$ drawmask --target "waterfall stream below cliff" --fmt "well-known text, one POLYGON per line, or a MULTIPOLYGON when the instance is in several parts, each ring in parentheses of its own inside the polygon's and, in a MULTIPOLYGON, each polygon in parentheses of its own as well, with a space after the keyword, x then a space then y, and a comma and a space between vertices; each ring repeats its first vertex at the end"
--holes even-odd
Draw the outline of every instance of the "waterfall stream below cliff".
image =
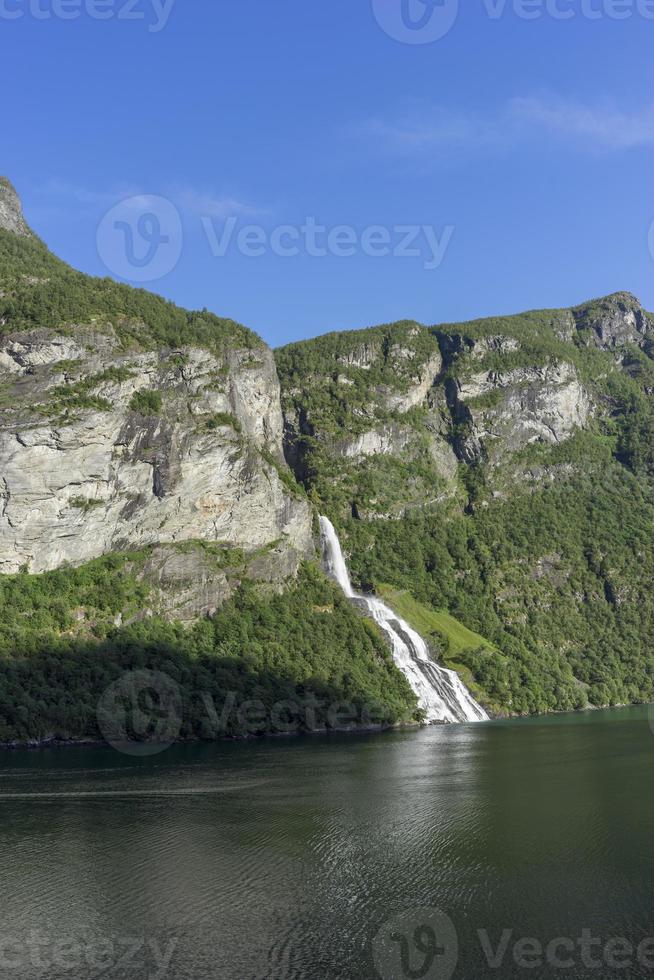
POLYGON ((334 526, 326 517, 320 517, 320 523, 324 563, 329 573, 338 583, 347 597, 365 609, 389 639, 395 663, 406 677, 416 695, 429 723, 447 722, 452 723, 477 722, 488 720, 488 716, 482 707, 476 702, 455 671, 445 669, 434 662, 423 638, 378 598, 357 593, 352 587, 348 570, 334 526))

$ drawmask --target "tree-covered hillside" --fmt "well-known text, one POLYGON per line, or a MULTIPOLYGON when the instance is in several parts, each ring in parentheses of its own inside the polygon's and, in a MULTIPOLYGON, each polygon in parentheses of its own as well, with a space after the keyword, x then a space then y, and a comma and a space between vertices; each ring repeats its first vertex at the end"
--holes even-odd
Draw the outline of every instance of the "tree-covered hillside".
POLYGON ((55 257, 27 228, 11 184, 0 181, 0 371, 0 561, 11 574, 0 575, 0 741, 99 738, 98 706, 107 688, 139 669, 155 671, 178 689, 182 704, 179 736, 205 738, 415 721, 420 718, 415 696, 394 663, 379 629, 356 611, 313 560, 311 512, 281 453, 282 420, 274 362, 268 349, 249 329, 206 312, 188 312, 149 292, 79 273, 55 257), (113 552, 102 555, 109 530, 113 552))
MULTIPOLYGON (((302 387, 287 367, 292 363, 316 364, 332 379, 341 372, 340 362, 367 343, 368 331, 330 343, 339 355, 328 364, 323 345, 311 341, 280 351, 278 361, 293 441, 300 420, 300 454, 293 443, 286 449, 317 506, 327 512, 340 530, 356 581, 364 590, 390 585, 402 589, 433 610, 446 610, 487 642, 456 653, 456 659, 471 669, 490 706, 500 710, 524 713, 654 699, 654 599, 650 589, 654 568, 654 449, 654 321, 630 294, 619 294, 578 307, 425 328, 419 344, 438 343, 443 366, 424 399, 393 421, 415 433, 415 441, 359 439, 346 457, 339 450, 350 429, 333 430, 356 409, 368 422, 366 431, 378 430, 379 387, 358 388, 354 405, 348 407, 349 386, 321 387, 322 401, 316 408, 309 377, 302 387), (435 470, 448 448, 456 463, 448 474, 441 464, 430 486, 415 446, 422 439, 423 457, 435 470), (420 501, 416 500, 416 480, 422 480, 420 501)), ((447 635, 439 637, 447 654, 447 635)))
POLYGON ((253 332, 229 319, 220 318, 207 311, 189 312, 144 289, 137 289, 110 279, 88 276, 72 268, 55 256, 39 239, 32 235, 19 236, 0 227, 0 331, 5 334, 37 327, 53 328, 61 332, 79 325, 92 325, 100 334, 109 328, 126 349, 149 350, 195 344, 220 353, 226 345, 245 348, 258 346, 261 342, 253 332))
POLYGON ((435 657, 458 670, 491 712, 527 713, 654 699, 654 319, 626 292, 575 307, 428 327, 409 321, 318 338, 277 351, 283 414, 271 355, 250 330, 206 312, 189 313, 150 293, 78 273, 52 255, 25 225, 13 188, 1 183, 6 228, 0 228, 0 333, 2 341, 4 481, 0 481, 6 562, 23 573, 0 576, 0 740, 98 736, 97 705, 106 687, 132 669, 160 670, 179 688, 183 706, 182 737, 250 733, 251 719, 231 710, 228 724, 217 732, 206 703, 259 706, 258 732, 275 730, 274 705, 314 705, 299 727, 336 726, 327 706, 347 703, 353 721, 403 722, 419 718, 415 698, 379 633, 311 561, 311 518, 325 512, 338 527, 357 585, 380 592, 426 635, 435 657), (115 506, 113 553, 74 568, 78 537, 90 558, 103 552, 101 507, 115 506), (50 571, 30 576, 16 548, 33 557, 32 535, 48 537, 50 571), (188 530, 205 513, 209 541, 188 530), (242 528, 238 543, 210 530, 242 528), (161 518, 178 515, 173 533, 161 518), (139 515, 142 529, 129 545, 139 515))
POLYGON ((103 734, 98 725, 98 704, 107 689, 133 671, 152 670, 178 688, 182 706, 179 734, 181 738, 211 738, 326 729, 351 725, 389 725, 418 719, 416 698, 395 665, 377 627, 361 616, 317 567, 308 563, 280 595, 245 582, 214 616, 201 619, 193 626, 138 615, 148 605, 149 585, 140 574, 148 553, 108 556, 76 569, 65 569, 40 575, 0 576, 0 741, 99 738, 103 734), (115 626, 116 618, 123 616, 125 626, 115 626))

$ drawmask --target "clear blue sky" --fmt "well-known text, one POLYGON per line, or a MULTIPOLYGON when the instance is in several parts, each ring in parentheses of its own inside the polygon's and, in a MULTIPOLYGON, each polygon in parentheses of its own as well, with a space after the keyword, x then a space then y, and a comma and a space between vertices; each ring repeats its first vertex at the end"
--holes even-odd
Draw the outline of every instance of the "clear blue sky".
MULTIPOLYGON (((498 0, 465 0, 450 33, 433 43, 407 44, 390 37, 377 22, 398 23, 400 0, 177 0, 160 31, 152 0, 133 0, 144 20, 96 19, 84 8, 77 20, 35 15, 30 2, 51 15, 53 0, 2 0, 3 151, 0 169, 16 183, 32 226, 60 256, 88 273, 107 273, 97 248, 97 229, 108 209, 132 195, 163 195, 180 211, 183 230, 179 262, 148 287, 188 307, 205 307, 247 323, 273 345, 329 331, 411 317, 429 323, 577 302, 620 289, 630 289, 654 310, 654 263, 648 249, 648 231, 654 216, 654 20, 645 20, 634 3, 629 19, 614 20, 607 0, 557 0, 575 16, 560 21, 545 10, 535 19, 520 18, 510 1, 499 19, 487 15, 498 0), (348 224, 359 236, 369 225, 384 227, 395 246, 395 225, 423 225, 451 235, 440 265, 430 269, 424 241, 419 258, 362 254, 360 239, 350 255, 277 255, 266 246, 260 258, 244 254, 232 244, 223 257, 212 255, 202 216, 219 232, 230 215, 236 226, 259 224, 267 235, 279 225, 301 226, 307 216, 330 228, 348 224), (597 20, 584 15, 582 6, 605 11, 597 20)), ((123 9, 127 0, 104 0, 110 13, 123 9)), ((411 0, 415 17, 426 11, 421 0, 411 0)))

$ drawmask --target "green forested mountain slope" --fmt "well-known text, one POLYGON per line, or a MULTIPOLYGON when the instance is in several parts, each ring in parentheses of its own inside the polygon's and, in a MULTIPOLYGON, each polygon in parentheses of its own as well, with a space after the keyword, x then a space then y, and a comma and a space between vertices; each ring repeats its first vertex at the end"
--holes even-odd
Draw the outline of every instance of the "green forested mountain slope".
POLYGON ((361 353, 375 346, 380 328, 330 339, 331 366, 323 338, 283 349, 277 355, 287 422, 287 454, 318 508, 324 508, 340 529, 356 580, 368 590, 384 583, 403 589, 433 610, 446 610, 488 642, 456 654, 473 672, 491 705, 513 712, 529 712, 654 699, 654 599, 651 592, 654 570, 654 321, 631 294, 618 294, 569 310, 546 311, 421 329, 403 337, 405 373, 388 371, 388 347, 376 345, 378 362, 367 367, 361 353), (422 383, 432 356, 429 344, 438 344, 441 366, 424 398, 422 383), (405 397, 389 409, 389 390, 405 397))
MULTIPOLYGON (((654 699, 654 320, 629 293, 620 293, 568 310, 550 310, 430 327, 410 321, 330 335, 284 348, 274 354, 248 329, 208 313, 189 313, 147 292, 78 273, 55 258, 25 225, 13 188, 0 180, 0 568, 0 739, 96 736, 98 697, 127 668, 159 669, 179 684, 185 707, 182 735, 212 737, 201 693, 218 703, 231 692, 238 702, 350 702, 362 721, 370 704, 385 723, 416 719, 416 701, 375 626, 362 618, 317 567, 316 516, 327 513, 339 530, 356 584, 381 593, 428 636, 435 656, 457 669, 492 712, 525 713, 654 699)), ((224 735, 243 733, 249 725, 234 714, 224 735)))
POLYGON ((250 330, 206 312, 190 313, 148 292, 76 272, 51 254, 26 225, 10 182, 0 179, 0 741, 99 737, 97 706, 106 688, 132 670, 154 670, 178 687, 183 704, 180 736, 211 737, 371 723, 390 724, 418 719, 417 702, 376 627, 363 618, 318 567, 311 507, 284 461, 279 386, 272 352, 250 330), (225 722, 215 727, 225 703, 231 704, 225 722), (329 705, 350 705, 343 713, 329 714, 329 705))
POLYGON ((91 324, 99 332, 106 331, 116 335, 126 350, 149 350, 193 344, 219 351, 225 346, 256 347, 262 343, 253 332, 233 321, 215 316, 207 311, 189 312, 144 289, 136 289, 107 278, 91 277, 75 270, 59 259, 33 234, 19 236, 0 226, 0 330, 3 334, 36 328, 68 329, 77 324, 91 324))

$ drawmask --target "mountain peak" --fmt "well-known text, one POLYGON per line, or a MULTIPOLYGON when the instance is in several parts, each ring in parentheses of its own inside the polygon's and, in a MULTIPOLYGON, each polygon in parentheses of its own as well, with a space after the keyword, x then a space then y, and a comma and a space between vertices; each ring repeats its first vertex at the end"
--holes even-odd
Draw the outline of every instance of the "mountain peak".
POLYGON ((604 296, 589 300, 574 308, 574 310, 582 312, 592 308, 619 308, 625 310, 630 309, 640 311, 642 307, 640 300, 631 292, 623 290, 604 296))
POLYGON ((619 291, 604 297, 603 302, 610 304, 618 305, 632 308, 641 309, 642 307, 640 300, 632 293, 628 291, 619 291))
POLYGON ((0 177, 0 228, 19 235, 26 235, 30 233, 23 216, 21 201, 11 182, 5 177, 0 177))

